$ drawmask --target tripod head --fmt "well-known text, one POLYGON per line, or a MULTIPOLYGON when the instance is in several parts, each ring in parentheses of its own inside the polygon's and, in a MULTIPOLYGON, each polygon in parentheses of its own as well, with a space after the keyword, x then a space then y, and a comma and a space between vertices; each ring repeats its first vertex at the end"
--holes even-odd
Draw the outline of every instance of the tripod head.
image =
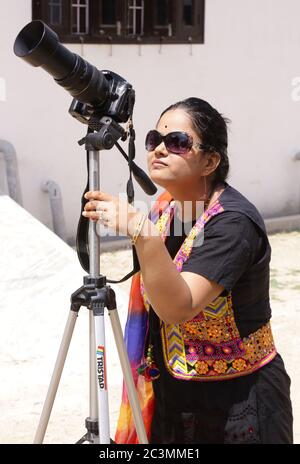
POLYGON ((118 124, 111 118, 105 116, 100 119, 100 121, 96 120, 94 122, 90 118, 89 128, 91 123, 95 127, 97 124, 97 132, 90 132, 82 139, 78 142, 80 146, 81 145, 85 144, 85 150, 109 150, 116 144, 119 139, 126 140, 127 136, 126 132, 123 127, 118 124))

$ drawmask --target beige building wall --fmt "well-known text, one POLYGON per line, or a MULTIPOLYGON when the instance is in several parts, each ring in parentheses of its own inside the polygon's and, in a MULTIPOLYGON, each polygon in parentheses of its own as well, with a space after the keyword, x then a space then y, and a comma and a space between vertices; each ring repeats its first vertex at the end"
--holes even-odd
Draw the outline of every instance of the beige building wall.
MULTIPOLYGON (((254 202, 265 217, 300 213, 300 162, 293 159, 300 150, 300 29, 299 25, 300 5, 299 0, 206 0, 205 43, 197 45, 164 45, 161 50, 158 45, 85 45, 66 45, 100 69, 109 69, 118 73, 128 80, 136 89, 135 124, 137 135, 137 163, 145 168, 144 137, 149 128, 153 128, 161 111, 169 104, 189 96, 198 96, 207 100, 232 121, 229 134, 229 150, 231 165, 229 182, 254 202)), ((0 0, 0 138, 7 140, 15 146, 18 156, 24 207, 51 228, 51 217, 48 198, 41 190, 41 182, 50 179, 58 183, 62 189, 68 236, 74 238, 80 211, 80 198, 86 183, 86 163, 84 150, 76 144, 84 135, 87 128, 67 114, 72 98, 43 70, 33 68, 13 55, 14 39, 21 28, 31 20, 31 0, 0 0)), ((125 191, 128 171, 125 162, 116 149, 101 153, 101 189, 114 193, 125 191)), ((150 201, 137 185, 136 199, 150 201)))

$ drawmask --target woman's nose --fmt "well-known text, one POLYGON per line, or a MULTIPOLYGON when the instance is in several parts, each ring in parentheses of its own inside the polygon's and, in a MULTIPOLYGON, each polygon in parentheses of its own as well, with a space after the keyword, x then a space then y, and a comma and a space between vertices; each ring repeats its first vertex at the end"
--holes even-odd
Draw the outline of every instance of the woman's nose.
POLYGON ((154 152, 155 154, 155 155, 159 156, 164 155, 162 156, 167 156, 168 154, 168 152, 163 141, 155 148, 154 152))

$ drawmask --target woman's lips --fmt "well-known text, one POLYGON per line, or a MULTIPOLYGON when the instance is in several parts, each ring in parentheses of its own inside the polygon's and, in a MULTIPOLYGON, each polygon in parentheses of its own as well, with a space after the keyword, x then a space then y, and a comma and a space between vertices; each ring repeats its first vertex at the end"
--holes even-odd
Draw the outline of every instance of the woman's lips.
POLYGON ((159 160, 155 160, 152 162, 152 166, 154 167, 158 167, 167 166, 167 164, 159 160))

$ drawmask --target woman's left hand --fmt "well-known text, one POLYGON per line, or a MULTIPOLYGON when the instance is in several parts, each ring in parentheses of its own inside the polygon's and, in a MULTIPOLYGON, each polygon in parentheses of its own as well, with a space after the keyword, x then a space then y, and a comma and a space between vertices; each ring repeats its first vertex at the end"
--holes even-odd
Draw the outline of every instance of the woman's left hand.
POLYGON ((119 199, 107 193, 99 191, 89 191, 83 196, 89 201, 85 204, 83 216, 94 221, 98 221, 106 227, 113 230, 117 235, 131 235, 137 221, 139 215, 141 214, 139 210, 130 205, 127 201, 119 199))

